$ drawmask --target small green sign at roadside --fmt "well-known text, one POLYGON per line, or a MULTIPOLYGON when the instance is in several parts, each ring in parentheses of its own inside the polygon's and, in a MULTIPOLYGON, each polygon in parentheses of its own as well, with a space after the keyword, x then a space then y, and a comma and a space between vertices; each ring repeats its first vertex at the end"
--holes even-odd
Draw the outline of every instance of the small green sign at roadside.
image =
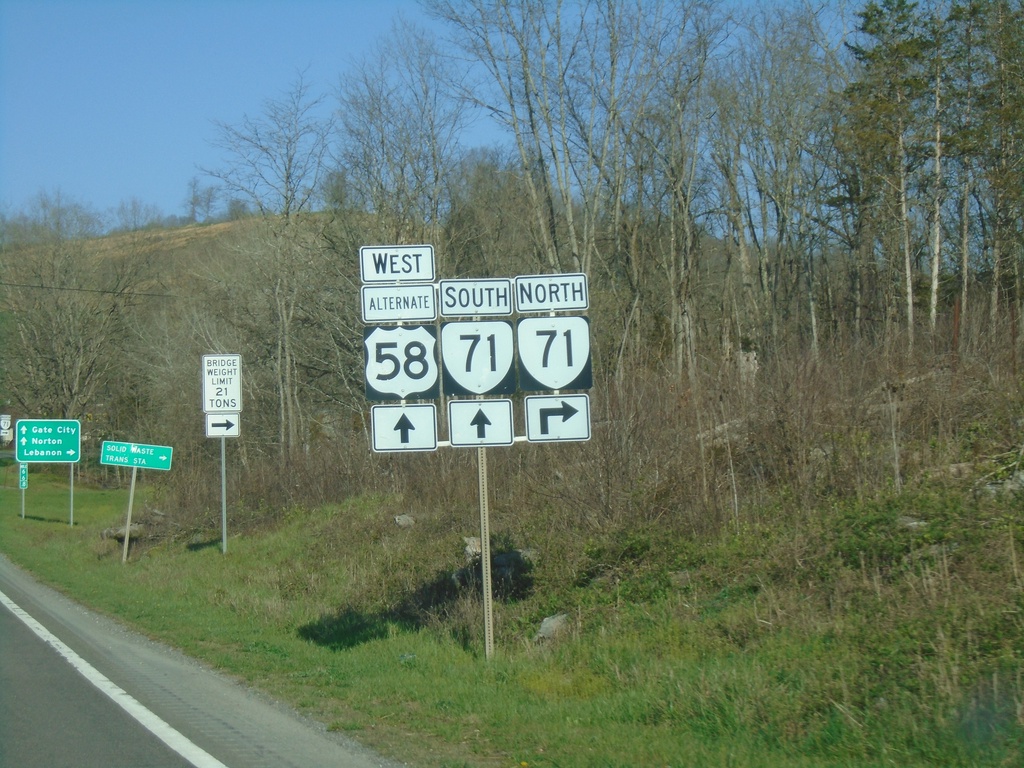
POLYGON ((17 462, 70 463, 79 463, 81 448, 81 429, 79 420, 49 419, 45 420, 19 420, 15 429, 16 457, 17 462))
POLYGON ((111 441, 103 441, 101 449, 100 463, 104 465, 110 465, 162 470, 170 470, 172 461, 173 448, 168 446, 150 445, 111 441))
POLYGON ((22 490, 27 489, 28 485, 28 468, 27 464, 21 463, 19 466, 19 488, 22 490))

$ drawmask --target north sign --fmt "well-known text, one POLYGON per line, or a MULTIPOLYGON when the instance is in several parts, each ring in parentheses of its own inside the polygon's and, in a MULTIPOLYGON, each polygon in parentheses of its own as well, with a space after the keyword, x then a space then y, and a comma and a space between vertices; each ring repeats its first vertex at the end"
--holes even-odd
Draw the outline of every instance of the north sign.
POLYGON ((551 395, 526 397, 524 401, 526 411, 525 416, 527 440, 531 442, 583 441, 591 439, 589 395, 584 394, 580 395, 551 395))
POLYGON ((439 284, 440 302, 441 317, 507 316, 513 313, 512 288, 512 280, 505 278, 497 279, 469 279, 441 280, 439 284))
POLYGON ((435 269, 434 250, 432 245, 415 245, 411 246, 386 245, 382 246, 364 246, 360 248, 361 279, 365 283, 422 282, 434 281, 435 269))
POLYGON ((19 420, 16 425, 16 461, 26 463, 76 463, 80 460, 81 446, 81 431, 80 422, 76 420, 19 420))
POLYGON ((512 401, 508 399, 489 399, 487 400, 449 400, 448 407, 450 444, 455 447, 510 446, 514 442, 512 401))
POLYGON ((585 273, 566 273, 560 274, 521 276, 515 277, 515 298, 517 311, 521 313, 584 310, 589 308, 588 278, 585 273))
POLYGON ((516 331, 519 353, 519 387, 528 391, 574 389, 589 389, 592 385, 592 371, 589 326, 588 318, 581 316, 556 316, 552 317, 524 318, 519 320, 516 331))
POLYGON ((174 448, 167 446, 151 445, 111 441, 103 441, 101 448, 100 463, 104 465, 111 465, 147 469, 170 470, 174 448))
POLYGON ((435 286, 431 284, 398 284, 396 285, 364 285, 361 289, 362 320, 366 323, 427 321, 434 321, 438 315, 435 286))
POLYGON ((222 354, 220 355, 203 355, 202 360, 203 394, 203 408, 205 413, 236 413, 242 411, 241 372, 241 360, 238 354, 222 354))
POLYGON ((440 379, 437 361, 437 344, 436 329, 432 326, 421 326, 364 327, 365 371, 366 397, 371 400, 406 399, 432 399, 438 396, 440 379))
POLYGON ((437 428, 436 405, 431 404, 391 405, 376 405, 371 407, 371 419, 373 450, 377 452, 431 451, 437 449, 437 428))
POLYGON ((514 362, 514 337, 512 324, 507 320, 489 321, 464 321, 443 323, 441 329, 441 346, 444 390, 447 395, 484 394, 509 394, 515 391, 516 386, 514 362))

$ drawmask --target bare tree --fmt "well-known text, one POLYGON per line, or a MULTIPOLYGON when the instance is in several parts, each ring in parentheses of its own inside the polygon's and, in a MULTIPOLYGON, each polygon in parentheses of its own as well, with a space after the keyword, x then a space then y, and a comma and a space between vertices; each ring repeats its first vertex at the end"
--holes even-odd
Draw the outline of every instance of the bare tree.
POLYGON ((273 341, 265 347, 265 359, 253 362, 267 364, 272 371, 277 397, 279 447, 283 458, 292 457, 304 436, 301 388, 296 351, 296 330, 304 295, 317 284, 318 260, 322 255, 324 221, 312 215, 322 192, 323 181, 328 177, 333 117, 322 110, 324 98, 310 96, 308 83, 300 76, 282 98, 267 101, 260 118, 245 117, 239 127, 220 123, 220 135, 216 145, 229 152, 226 166, 206 173, 220 180, 229 196, 249 201, 260 215, 257 230, 239 248, 250 265, 245 295, 253 311, 248 319, 259 324, 250 332, 273 341))
POLYGON ((90 241, 102 230, 98 215, 58 194, 40 196, 33 211, 19 222, 18 258, 6 260, 2 298, 12 320, 5 344, 5 388, 25 412, 74 419, 96 405, 99 393, 118 386, 117 372, 124 362, 123 354, 129 339, 127 315, 137 300, 136 291, 145 273, 145 263, 136 258, 89 252, 90 241))
POLYGON ((449 178, 461 156, 458 137, 465 123, 465 111, 449 90, 461 75, 450 60, 443 56, 434 39, 425 30, 399 19, 388 37, 378 42, 378 50, 361 61, 352 71, 340 80, 338 92, 342 163, 344 167, 345 197, 376 215, 377 237, 399 241, 416 240, 436 241, 450 208, 449 178))

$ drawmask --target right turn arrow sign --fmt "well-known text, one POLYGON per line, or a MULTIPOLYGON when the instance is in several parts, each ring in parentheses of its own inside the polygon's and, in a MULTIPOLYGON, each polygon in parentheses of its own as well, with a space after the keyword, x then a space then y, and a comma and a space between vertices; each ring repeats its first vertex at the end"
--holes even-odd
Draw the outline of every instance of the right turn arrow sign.
POLYGON ((525 398, 527 440, 531 442, 580 441, 590 440, 590 419, 589 394, 571 395, 531 396, 525 398))
POLYGON ((206 416, 206 437, 238 437, 240 434, 240 415, 237 413, 208 413, 206 416))

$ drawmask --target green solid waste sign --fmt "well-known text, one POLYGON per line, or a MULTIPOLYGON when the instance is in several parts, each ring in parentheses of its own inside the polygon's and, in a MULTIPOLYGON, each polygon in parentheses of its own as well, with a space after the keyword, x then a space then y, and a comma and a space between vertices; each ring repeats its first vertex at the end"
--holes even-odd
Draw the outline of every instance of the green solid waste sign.
POLYGON ((173 448, 168 446, 150 445, 111 441, 103 441, 101 450, 100 463, 106 465, 110 465, 162 470, 170 470, 172 461, 173 448))

